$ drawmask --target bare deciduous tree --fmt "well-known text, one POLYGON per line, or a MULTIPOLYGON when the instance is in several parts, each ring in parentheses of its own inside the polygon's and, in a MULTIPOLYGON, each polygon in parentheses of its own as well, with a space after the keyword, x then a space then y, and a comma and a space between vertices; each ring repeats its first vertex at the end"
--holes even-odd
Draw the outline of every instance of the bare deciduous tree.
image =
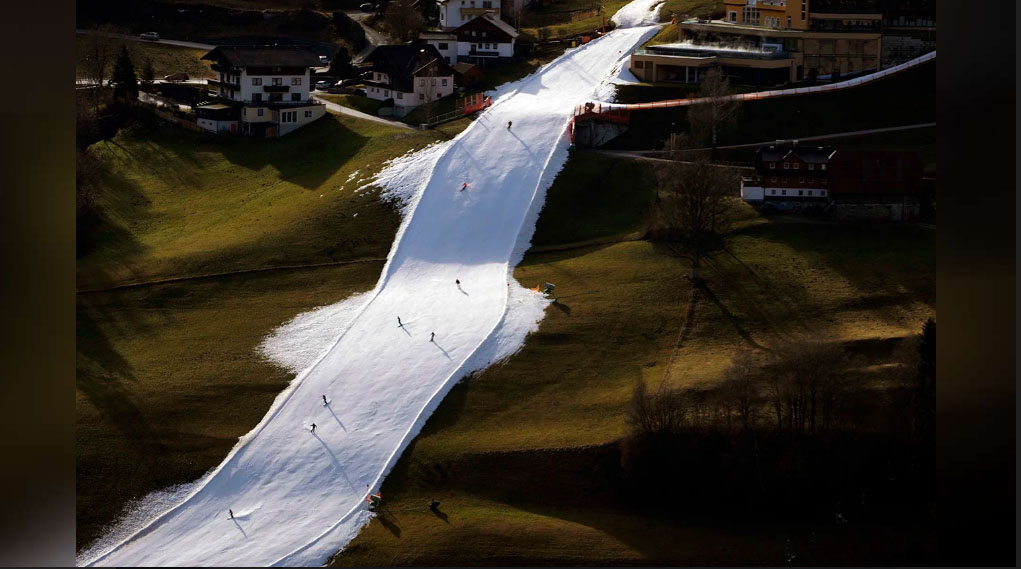
MULTIPOLYGON (((668 148, 675 161, 657 170, 660 199, 653 220, 654 235, 667 243, 673 253, 690 261, 692 269, 691 278, 700 279, 701 260, 716 232, 722 230, 728 207, 727 196, 733 194, 737 185, 736 177, 730 170, 710 164, 704 156, 692 156, 690 161, 675 160, 681 156, 679 148, 668 148)), ((672 144, 677 144, 676 139, 672 138, 672 144)))
POLYGON ((404 42, 412 40, 415 36, 425 25, 425 19, 418 7, 416 7, 413 0, 390 0, 384 15, 384 21, 390 33, 404 42))
POLYGON ((712 148, 716 148, 720 132, 735 125, 740 108, 740 101, 732 98, 733 93, 728 80, 719 69, 711 69, 705 74, 701 84, 699 96, 708 100, 702 103, 689 106, 687 117, 694 137, 701 142, 708 142, 712 148))
MULTIPOLYGON (((124 44, 103 34, 107 29, 100 29, 96 33, 84 35, 82 49, 77 53, 86 80, 90 85, 102 87, 106 81, 119 49, 124 44)), ((101 99, 101 90, 94 87, 92 101, 94 113, 98 113, 101 99)))

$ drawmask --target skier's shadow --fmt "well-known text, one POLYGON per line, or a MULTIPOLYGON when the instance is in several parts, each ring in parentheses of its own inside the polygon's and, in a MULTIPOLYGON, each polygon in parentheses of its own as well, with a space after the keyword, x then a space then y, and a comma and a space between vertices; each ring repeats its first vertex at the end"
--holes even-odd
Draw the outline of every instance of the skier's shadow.
POLYGON ((337 471, 341 473, 351 488, 354 489, 354 486, 350 479, 347 475, 337 457, 325 442, 317 434, 313 433, 312 434, 323 447, 330 456, 337 471))
POLYGON ((328 410, 337 422, 342 428, 346 433, 348 431, 342 422, 333 410, 331 406, 327 405, 328 410))
POLYGON ((236 519, 231 518, 231 520, 237 528, 242 534, 245 539, 247 539, 247 534, 242 527, 238 522, 236 519))
POLYGON ((457 287, 460 292, 464 295, 467 296, 471 296, 467 292, 463 290, 463 289, 459 284, 457 287))
POLYGON ((444 349, 437 343, 433 340, 434 345, 440 350, 447 359, 451 359, 451 358, 448 352, 444 349))

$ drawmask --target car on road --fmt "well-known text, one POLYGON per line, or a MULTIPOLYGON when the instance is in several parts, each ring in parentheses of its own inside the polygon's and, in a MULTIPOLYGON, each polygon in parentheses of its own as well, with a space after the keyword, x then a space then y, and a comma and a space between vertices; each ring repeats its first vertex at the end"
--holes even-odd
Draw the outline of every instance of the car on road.
POLYGON ((374 10, 374 5, 371 3, 364 3, 359 6, 359 7, 362 11, 369 12, 374 10))
POLYGON ((328 88, 332 85, 331 82, 327 81, 319 81, 315 84, 315 88, 319 90, 323 90, 328 88))
POLYGON ((157 32, 147 32, 140 34, 139 38, 143 40, 154 41, 159 41, 160 37, 157 32))
POLYGON ((164 81, 169 82, 173 82, 188 81, 190 78, 188 74, 183 72, 178 72, 164 76, 164 81))
POLYGON ((323 55, 319 55, 319 60, 321 65, 329 65, 329 60, 327 56, 323 55))

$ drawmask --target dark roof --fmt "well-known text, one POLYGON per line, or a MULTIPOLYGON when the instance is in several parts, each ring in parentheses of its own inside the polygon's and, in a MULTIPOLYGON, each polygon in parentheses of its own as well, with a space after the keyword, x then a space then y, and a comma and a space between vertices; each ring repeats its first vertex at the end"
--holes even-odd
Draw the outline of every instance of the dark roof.
POLYGON ((771 146, 761 147, 757 150, 760 162, 780 162, 789 156, 793 156, 806 163, 827 163, 834 152, 833 147, 823 146, 787 145, 769 145, 771 146))
POLYGON ((869 14, 880 13, 875 0, 812 0, 809 11, 813 13, 846 13, 869 14))
POLYGON ((300 46, 219 46, 202 57, 203 60, 222 61, 233 67, 312 67, 320 65, 318 55, 300 46))
POLYGON ((916 151, 876 150, 839 150, 834 153, 829 166, 829 173, 831 193, 835 195, 857 194, 916 195, 920 193, 923 172, 921 154, 916 151))
POLYGON ((475 42, 484 41, 492 41, 500 43, 509 43, 519 36, 518 32, 511 26, 493 16, 487 14, 478 16, 467 22, 455 30, 458 37, 459 41, 471 41, 475 42), (468 34, 472 31, 487 32, 487 37, 472 37, 468 34))
POLYGON ((414 45, 379 45, 365 58, 365 62, 372 64, 372 70, 390 75, 393 88, 402 91, 411 91, 411 81, 416 75, 429 76, 451 76, 455 73, 443 60, 435 46, 427 44, 418 44, 414 45))

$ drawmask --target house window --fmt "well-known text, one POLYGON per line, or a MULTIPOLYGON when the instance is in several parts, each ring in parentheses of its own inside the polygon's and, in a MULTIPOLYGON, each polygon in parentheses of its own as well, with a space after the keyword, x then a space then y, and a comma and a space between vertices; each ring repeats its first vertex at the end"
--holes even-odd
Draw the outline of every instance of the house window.
POLYGON ((791 26, 791 16, 787 16, 787 28, 789 29, 791 26))
POLYGON ((799 196, 803 196, 804 194, 805 193, 801 190, 799 190, 798 193, 799 196))
POLYGON ((446 50, 449 48, 448 43, 442 42, 438 44, 439 51, 440 50, 446 50))
POLYGON ((482 4, 483 4, 483 8, 490 9, 492 8, 492 4, 491 0, 484 0, 482 4))
POLYGON ((432 85, 430 86, 435 86, 436 84, 436 78, 431 78, 430 84, 432 85))
POLYGON ((390 92, 389 90, 385 90, 384 92, 384 96, 388 98, 390 97, 390 92))
POLYGON ((264 108, 258 108, 257 111, 257 116, 261 117, 264 116, 264 108))
POLYGON ((644 62, 642 61, 637 60, 632 62, 632 67, 638 69, 643 69, 644 67, 644 62))
POLYGON ((825 190, 821 190, 820 193, 821 196, 826 196, 826 192, 825 190))
POLYGON ((814 164, 808 164, 808 170, 814 170, 814 164))
POLYGON ((424 87, 425 85, 425 80, 424 78, 420 78, 419 85, 420 87, 424 87))
POLYGON ((785 161, 784 166, 785 171, 790 169, 790 163, 786 163, 785 161))
POLYGON ((775 169, 776 167, 776 163, 774 162, 770 162, 769 168, 771 169, 775 169))
POLYGON ((253 96, 253 101, 257 102, 261 102, 262 100, 262 93, 253 93, 252 98, 253 96))
POLYGON ((397 94, 396 98, 399 99, 403 99, 403 93, 401 92, 397 92, 397 94))
POLYGON ((781 190, 782 195, 786 196, 786 190, 781 190))
POLYGON ((448 84, 448 79, 445 78, 441 80, 441 86, 446 87, 448 84))
POLYGON ((735 11, 730 11, 729 14, 729 21, 732 22, 736 23, 737 21, 737 12, 735 11))
POLYGON ((302 78, 300 77, 292 77, 291 81, 291 85, 294 86, 300 86, 302 83, 302 78))
POLYGON ((771 195, 776 195, 776 190, 774 189, 772 190, 771 191, 771 195))
POLYGON ((474 37, 476 36, 476 33, 473 29, 471 32, 471 36, 474 37))
POLYGON ((424 95, 423 93, 419 93, 419 101, 424 100, 424 95))
POLYGON ((243 116, 247 116, 247 107, 244 107, 243 110, 243 116))
POLYGON ((794 163, 793 166, 794 169, 799 169, 800 165, 799 163, 794 163))
POLYGON ((826 164, 821 164, 821 168, 822 170, 826 170, 827 168, 826 164))
POLYGON ((272 85, 275 86, 282 86, 283 82, 282 83, 282 78, 272 78, 272 85))
POLYGON ((301 101, 301 93, 292 93, 291 96, 291 100, 297 102, 297 101, 301 101))
POLYGON ((251 80, 251 84, 254 86, 261 86, 262 84, 262 78, 260 77, 253 77, 251 80))
POLYGON ((808 195, 811 196, 813 195, 813 191, 812 190, 808 190, 808 195))
POLYGON ((313 114, 313 112, 309 110, 305 110, 307 111, 304 111, 304 117, 307 118, 311 118, 313 114))

